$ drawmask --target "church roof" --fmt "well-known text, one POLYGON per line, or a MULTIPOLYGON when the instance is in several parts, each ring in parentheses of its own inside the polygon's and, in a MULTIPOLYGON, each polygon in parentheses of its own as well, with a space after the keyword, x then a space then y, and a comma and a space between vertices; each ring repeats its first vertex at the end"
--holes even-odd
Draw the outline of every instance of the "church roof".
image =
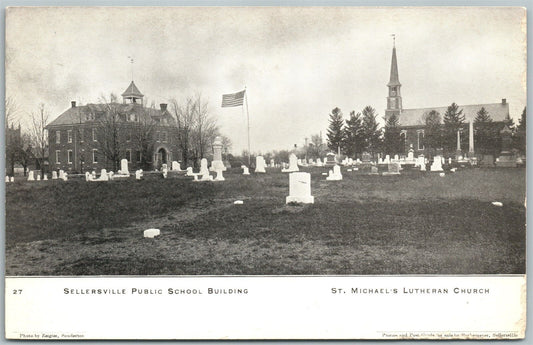
POLYGON ((401 85, 399 81, 398 70, 397 64, 396 51, 395 47, 393 47, 393 50, 391 63, 390 80, 387 86, 397 86, 401 85))
MULTIPOLYGON (((124 121, 128 121, 131 114, 137 115, 138 119, 149 116, 153 119, 166 119, 166 125, 174 125, 174 120, 170 113, 166 110, 144 107, 139 104, 131 104, 109 103, 107 104, 87 104, 87 105, 71 107, 65 111, 49 124, 47 127, 51 127, 55 126, 80 124, 84 123, 93 122, 97 119, 98 115, 102 115, 111 107, 115 108, 119 114, 124 114, 124 121)), ((164 123, 159 124, 164 125, 164 123)))
MULTIPOLYGON (((463 114, 465 117, 465 122, 467 123, 474 120, 479 110, 480 110, 483 106, 493 121, 504 121, 509 114, 509 105, 507 102, 501 103, 466 105, 459 105, 459 110, 463 109, 463 114)), ((448 106, 441 107, 420 108, 414 109, 403 109, 400 114, 399 118, 400 126, 414 126, 425 125, 424 119, 424 115, 432 110, 436 110, 441 116, 443 118, 448 106)))
POLYGON ((139 90, 134 83, 134 81, 133 80, 121 96, 126 97, 135 97, 139 98, 144 96, 139 90))

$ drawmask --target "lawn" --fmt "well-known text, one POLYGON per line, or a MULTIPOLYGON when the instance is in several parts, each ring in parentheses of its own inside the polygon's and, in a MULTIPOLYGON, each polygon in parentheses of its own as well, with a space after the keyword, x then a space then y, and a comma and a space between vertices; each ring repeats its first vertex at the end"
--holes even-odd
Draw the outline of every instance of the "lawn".
POLYGON ((288 192, 288 176, 277 169, 267 170, 267 174, 242 176, 239 169, 225 172, 225 182, 193 182, 187 178, 129 180, 89 183, 81 180, 28 182, 24 181, 6 184, 6 275, 271 275, 314 274, 318 275, 353 274, 506 274, 525 273, 525 169, 465 169, 444 175, 405 170, 400 176, 374 176, 343 170, 343 181, 325 181, 325 168, 301 169, 312 173, 313 205, 284 205, 288 192), (143 239, 143 230, 153 227, 161 229, 161 235, 153 239, 143 239), (493 206, 492 201, 502 201, 503 207, 493 206), (234 205, 234 200, 244 200, 244 205, 234 205))

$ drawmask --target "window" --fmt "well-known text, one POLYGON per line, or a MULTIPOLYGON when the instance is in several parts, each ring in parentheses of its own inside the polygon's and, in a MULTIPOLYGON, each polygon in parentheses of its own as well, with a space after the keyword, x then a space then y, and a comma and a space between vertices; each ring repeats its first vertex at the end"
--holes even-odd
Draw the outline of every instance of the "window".
POLYGON ((67 133, 68 143, 72 143, 72 130, 67 130, 67 133))
POLYGON ((93 163, 97 163, 98 161, 98 151, 97 149, 93 149, 92 152, 92 157, 93 163))
POLYGON ((136 151, 136 160, 137 162, 141 162, 141 153, 140 151, 136 151))
POLYGON ((424 148, 425 148, 423 143, 423 139, 425 135, 424 130, 420 130, 418 131, 417 132, 417 144, 418 150, 424 150, 424 148))
POLYGON ((80 137, 80 142, 83 142, 84 140, 84 131, 83 129, 79 129, 80 137))
POLYGON ((56 131, 56 144, 59 144, 60 142, 60 131, 56 131))
POLYGON ((129 149, 127 150, 126 151, 126 158, 129 164, 131 161, 131 150, 129 149))
POLYGON ((162 140, 163 142, 167 142, 167 132, 162 132, 162 140))
POLYGON ((126 130, 126 141, 129 141, 127 142, 131 141, 131 132, 130 130, 126 130))
POLYGON ((97 141, 97 137, 96 128, 93 128, 92 131, 92 137, 93 141, 97 141))
POLYGON ((156 141, 159 142, 160 142, 160 132, 158 132, 160 131, 156 132, 156 141))
POLYGON ((73 151, 71 150, 69 150, 67 151, 68 155, 68 161, 67 159, 68 164, 72 164, 73 160, 73 151))
POLYGON ((60 150, 56 150, 55 153, 56 151, 56 164, 60 164, 60 150))

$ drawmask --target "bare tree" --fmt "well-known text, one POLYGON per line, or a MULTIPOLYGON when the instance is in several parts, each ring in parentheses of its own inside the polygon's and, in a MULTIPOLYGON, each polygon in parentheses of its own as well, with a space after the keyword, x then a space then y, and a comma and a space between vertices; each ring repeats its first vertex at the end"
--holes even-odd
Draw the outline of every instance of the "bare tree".
POLYGON ((20 110, 18 106, 12 97, 7 97, 5 100, 5 124, 6 128, 10 126, 14 126, 15 121, 19 119, 18 118, 20 114, 20 110))
POLYGON ((14 123, 17 119, 19 114, 19 110, 13 99, 9 96, 5 101, 5 138, 6 152, 5 150, 6 158, 6 167, 10 168, 11 175, 14 175, 14 171, 15 163, 19 161, 22 148, 20 123, 16 129, 14 123))
MULTIPOLYGON (((113 171, 118 171, 120 164, 120 160, 123 156, 125 152, 124 142, 121 131, 121 122, 125 121, 126 114, 122 113, 121 109, 121 105, 115 102, 109 102, 102 96, 100 105, 101 110, 94 114, 97 125, 97 138, 99 150, 107 160, 111 162, 113 171)), ((111 95, 111 100, 113 100, 113 95, 111 95)))
POLYGON ((49 121, 49 112, 45 109, 45 105, 41 103, 38 108, 37 112, 31 112, 32 123, 30 131, 30 138, 31 144, 37 162, 40 167, 41 175, 44 175, 44 162, 46 154, 48 150, 48 135, 46 127, 49 121))
POLYGON ((190 152, 192 136, 191 133, 194 127, 195 118, 194 115, 195 103, 193 98, 189 97, 186 100, 180 103, 175 99, 170 100, 173 115, 176 121, 178 140, 184 164, 187 166, 190 159, 189 151, 190 152))
POLYGON ((204 158, 216 136, 220 133, 215 119, 208 113, 208 103, 202 100, 201 94, 199 93, 195 96, 194 103, 194 129, 192 133, 193 135, 193 150, 196 162, 197 161, 204 158))
POLYGON ((148 113, 144 113, 133 126, 132 139, 136 145, 137 149, 140 153, 141 164, 142 168, 146 170, 149 168, 151 151, 153 151, 154 139, 153 141, 156 123, 148 113))

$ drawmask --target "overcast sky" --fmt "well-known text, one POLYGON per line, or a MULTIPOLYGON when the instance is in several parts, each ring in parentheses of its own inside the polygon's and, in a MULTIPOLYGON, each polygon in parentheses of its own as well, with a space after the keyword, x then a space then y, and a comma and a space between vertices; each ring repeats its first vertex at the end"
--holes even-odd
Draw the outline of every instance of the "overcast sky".
POLYGON ((200 91, 224 134, 232 140, 234 154, 246 147, 246 117, 240 108, 220 108, 221 95, 247 89, 251 127, 251 149, 257 152, 301 146, 305 138, 322 131, 325 138, 330 110, 340 107, 346 118, 351 110, 361 111, 366 104, 376 108, 380 118, 384 115, 392 49, 392 33, 396 34, 398 64, 404 108, 445 106, 451 103, 466 104, 496 103, 505 97, 510 104, 511 117, 518 119, 526 101, 526 34, 525 11, 518 8, 341 8, 9 8, 6 22, 6 96, 13 98, 20 108, 23 122, 43 102, 54 118, 68 108, 72 99, 82 104, 99 102, 100 95, 121 94, 132 80, 129 56, 134 58, 133 79, 149 103, 167 103, 170 98, 181 99, 200 91))

